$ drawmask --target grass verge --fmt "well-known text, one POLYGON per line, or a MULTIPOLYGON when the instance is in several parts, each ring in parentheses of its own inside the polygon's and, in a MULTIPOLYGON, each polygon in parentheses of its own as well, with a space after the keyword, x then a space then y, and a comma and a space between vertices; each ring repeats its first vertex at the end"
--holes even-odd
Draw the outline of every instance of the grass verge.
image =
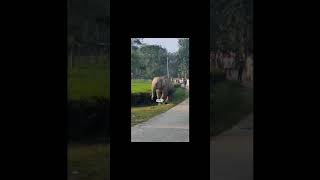
POLYGON ((90 144, 92 145, 84 144, 69 144, 68 147, 68 180, 110 180, 110 172, 109 161, 110 153, 109 155, 110 150, 110 146, 105 144, 90 144))
POLYGON ((88 64, 73 66, 72 70, 68 69, 68 100, 72 100, 89 99, 93 97, 101 97, 109 99, 109 71, 108 64, 103 64, 88 64))
POLYGON ((176 89, 173 95, 173 99, 167 104, 157 105, 157 104, 149 106, 136 107, 132 107, 131 110, 131 126, 133 126, 139 123, 144 122, 157 115, 167 111, 168 110, 178 104, 184 100, 185 100, 188 95, 186 92, 186 90, 182 88, 176 88, 176 89))
POLYGON ((132 94, 139 93, 151 93, 151 80, 131 80, 131 92, 132 94))

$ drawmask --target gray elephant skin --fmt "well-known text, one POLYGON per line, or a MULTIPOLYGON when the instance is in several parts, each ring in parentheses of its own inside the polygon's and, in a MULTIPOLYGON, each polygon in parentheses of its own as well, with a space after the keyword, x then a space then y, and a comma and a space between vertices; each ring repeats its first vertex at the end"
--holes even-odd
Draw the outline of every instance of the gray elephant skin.
POLYGON ((154 77, 152 81, 151 90, 152 95, 151 96, 151 100, 153 101, 155 96, 154 95, 156 94, 157 99, 162 99, 166 100, 163 102, 167 103, 169 100, 169 96, 168 98, 170 91, 171 93, 172 88, 172 84, 170 80, 167 76, 162 76, 160 77, 154 77))

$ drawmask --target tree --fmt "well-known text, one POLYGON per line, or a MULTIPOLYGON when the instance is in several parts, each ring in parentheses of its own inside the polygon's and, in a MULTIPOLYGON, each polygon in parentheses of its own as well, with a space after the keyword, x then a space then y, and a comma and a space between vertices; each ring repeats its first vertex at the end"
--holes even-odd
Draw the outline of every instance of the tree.
POLYGON ((249 49, 252 49, 253 45, 253 30, 252 32, 253 24, 253 0, 211 0, 211 43, 210 43, 212 51, 216 52, 219 50, 232 50, 247 56, 249 49))
MULTIPOLYGON (((72 37, 77 40, 77 43, 84 48, 79 52, 88 52, 92 54, 96 55, 100 45, 101 48, 101 44, 108 46, 110 42, 109 41, 110 17, 109 19, 110 14, 109 12, 110 0, 67 0, 68 10, 68 15, 67 13, 68 21, 68 37, 72 37)), ((71 52, 72 47, 67 50, 71 52)), ((69 39, 68 42, 69 45, 69 39)))
POLYGON ((136 39, 131 39, 131 72, 135 78, 145 78, 149 79, 158 76, 166 75, 166 59, 168 54, 166 49, 161 47, 162 46, 154 45, 149 45, 143 44, 141 39, 140 39, 134 38, 136 39))
POLYGON ((179 50, 174 53, 170 53, 164 48, 158 45, 148 45, 143 43, 141 39, 133 38, 135 39, 131 39, 131 72, 134 78, 145 78, 149 79, 158 76, 163 76, 167 75, 167 58, 168 60, 168 70, 170 73, 170 77, 175 77, 179 76, 184 77, 189 77, 189 39, 179 39, 178 42, 179 46, 179 50))
POLYGON ((178 69, 178 73, 185 78, 187 78, 189 75, 189 39, 187 38, 183 38, 178 40, 179 47, 178 52, 178 58, 179 64, 178 69))

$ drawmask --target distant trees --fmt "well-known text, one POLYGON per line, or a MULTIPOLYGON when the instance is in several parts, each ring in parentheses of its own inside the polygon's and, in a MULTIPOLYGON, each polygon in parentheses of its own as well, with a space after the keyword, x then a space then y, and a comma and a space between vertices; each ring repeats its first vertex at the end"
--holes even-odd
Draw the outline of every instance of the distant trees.
POLYGON ((131 72, 133 73, 133 77, 136 78, 145 78, 149 79, 155 76, 159 76, 166 75, 166 64, 167 50, 157 45, 149 45, 141 44, 141 46, 137 47, 139 46, 132 45, 131 56, 131 72))
POLYGON ((67 0, 68 10, 68 53, 69 55, 74 53, 75 44, 77 44, 78 53, 82 55, 88 55, 92 54, 97 55, 100 53, 106 54, 109 49, 107 47, 110 42, 110 13, 109 9, 110 4, 110 0, 67 0))
POLYGON ((148 45, 143 43, 143 39, 139 38, 132 38, 131 41, 131 69, 132 77, 135 78, 150 79, 156 76, 160 76, 167 75, 167 59, 168 57, 169 66, 168 64, 169 69, 170 77, 176 77, 178 76, 183 77, 188 76, 189 60, 189 43, 188 39, 180 39, 178 43, 179 43, 179 48, 178 52, 174 53, 170 53, 164 48, 158 45, 148 45))
POLYGON ((178 60, 178 73, 180 77, 184 77, 185 78, 189 77, 189 39, 183 38, 178 40, 179 48, 177 56, 178 60))
POLYGON ((246 55, 253 49, 253 0, 211 0, 211 25, 211 50, 215 52, 219 50, 223 51, 226 50, 232 50, 239 53, 246 55))

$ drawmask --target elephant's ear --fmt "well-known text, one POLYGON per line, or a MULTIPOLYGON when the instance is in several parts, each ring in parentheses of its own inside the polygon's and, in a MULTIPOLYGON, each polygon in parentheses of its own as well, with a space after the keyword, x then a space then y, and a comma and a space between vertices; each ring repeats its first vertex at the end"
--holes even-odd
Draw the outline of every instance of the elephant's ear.
POLYGON ((156 88, 160 88, 162 85, 162 80, 163 79, 159 78, 156 83, 155 86, 156 88))

